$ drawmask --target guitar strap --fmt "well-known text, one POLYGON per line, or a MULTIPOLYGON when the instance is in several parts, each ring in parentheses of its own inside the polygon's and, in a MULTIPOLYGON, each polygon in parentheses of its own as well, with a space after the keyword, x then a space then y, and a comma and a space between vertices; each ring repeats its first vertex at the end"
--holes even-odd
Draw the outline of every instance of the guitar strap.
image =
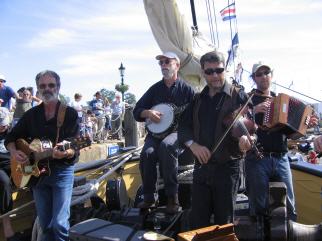
POLYGON ((65 114, 66 112, 67 106, 60 102, 60 103, 57 116, 57 131, 56 140, 54 144, 54 147, 57 143, 59 138, 60 129, 63 124, 65 118, 65 114))

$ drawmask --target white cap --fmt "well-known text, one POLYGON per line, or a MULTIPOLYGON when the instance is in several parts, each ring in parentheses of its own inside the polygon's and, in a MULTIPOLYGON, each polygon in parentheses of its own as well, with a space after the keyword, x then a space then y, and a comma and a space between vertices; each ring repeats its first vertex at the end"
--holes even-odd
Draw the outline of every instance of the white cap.
POLYGON ((6 79, 4 75, 2 74, 0 74, 0 80, 4 80, 2 81, 6 82, 6 79))
POLYGON ((180 60, 178 56, 173 52, 166 52, 160 55, 157 55, 156 58, 157 60, 161 60, 160 59, 165 57, 166 58, 172 59, 176 59, 179 64, 180 62, 180 60))
POLYGON ((271 70, 270 66, 261 62, 257 62, 259 63, 255 63, 252 68, 252 74, 255 74, 259 68, 264 67, 262 66, 269 68, 267 69, 271 70))

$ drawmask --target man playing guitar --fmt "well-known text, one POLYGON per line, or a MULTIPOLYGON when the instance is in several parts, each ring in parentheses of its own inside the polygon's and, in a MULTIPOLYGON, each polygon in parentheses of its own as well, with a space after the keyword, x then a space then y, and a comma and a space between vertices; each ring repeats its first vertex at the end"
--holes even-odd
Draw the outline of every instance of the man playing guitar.
POLYGON ((42 240, 51 241, 58 241, 69 240, 68 238, 70 207, 72 193, 74 174, 74 162, 76 158, 74 149, 60 150, 59 148, 60 144, 64 139, 69 138, 76 137, 78 133, 78 124, 77 120, 78 116, 76 110, 70 107, 66 107, 64 117, 60 120, 61 126, 59 124, 59 120, 58 115, 62 112, 60 107, 62 106, 61 102, 58 100, 58 96, 61 84, 59 75, 52 71, 46 70, 39 73, 36 77, 36 85, 43 103, 27 111, 12 130, 6 137, 5 144, 10 153, 11 157, 21 163, 29 162, 28 156, 22 151, 17 149, 16 145, 16 141, 21 138, 25 140, 42 139, 49 139, 54 145, 52 153, 52 159, 49 163, 51 172, 50 176, 41 176, 36 184, 32 188, 40 224, 43 233, 42 240))

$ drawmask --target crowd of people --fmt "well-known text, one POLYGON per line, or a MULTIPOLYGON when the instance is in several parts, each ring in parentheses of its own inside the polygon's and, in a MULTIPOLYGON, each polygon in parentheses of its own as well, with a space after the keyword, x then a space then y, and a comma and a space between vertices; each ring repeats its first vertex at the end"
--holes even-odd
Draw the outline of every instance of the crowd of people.
MULTIPOLYGON (((79 93, 75 93, 73 98, 68 105, 74 108, 78 114, 78 119, 80 126, 80 135, 90 137, 95 142, 103 142, 109 139, 114 139, 121 140, 123 135, 122 126, 122 122, 124 119, 125 109, 126 103, 121 100, 121 95, 118 93, 115 94, 115 99, 111 101, 111 102, 98 91, 94 94, 94 98, 87 103, 82 102, 82 95, 79 93)), ((1 107, 5 107, 9 110, 12 123, 12 127, 16 124, 25 112, 31 108, 40 104, 42 101, 39 97, 39 92, 34 93, 33 87, 22 87, 15 92, 10 86, 5 85, 6 81, 4 75, 0 74, 0 99, 1 107)))
MULTIPOLYGON (((230 83, 226 77, 226 63, 223 53, 216 51, 205 53, 200 59, 201 72, 207 84, 199 94, 185 81, 179 77, 180 59, 174 52, 165 52, 156 56, 163 78, 151 86, 135 105, 132 116, 139 122, 162 124, 163 118, 168 118, 162 111, 154 108, 160 104, 164 104, 171 109, 176 117, 177 124, 172 124, 161 134, 149 128, 140 157, 140 171, 142 179, 144 197, 138 208, 146 209, 156 205, 157 165, 164 180, 165 193, 167 197, 166 213, 175 214, 181 209, 178 197, 178 156, 185 154, 194 161, 191 214, 191 228, 200 228, 215 224, 220 225, 233 222, 242 161, 245 160, 246 180, 246 187, 250 208, 250 215, 268 218, 268 189, 270 180, 285 182, 287 189, 287 207, 289 220, 296 220, 295 200, 290 165, 287 156, 287 135, 281 131, 270 131, 258 128, 253 135, 244 134, 236 136, 226 130, 230 124, 226 122, 228 117, 233 116, 242 108, 259 127, 263 120, 263 116, 268 109, 271 98, 276 95, 271 89, 273 70, 271 66, 261 63, 254 63, 251 76, 257 87, 247 94, 244 89, 230 83), (262 157, 258 156, 254 146, 261 146, 262 157)), ((27 140, 47 138, 53 143, 52 159, 49 163, 51 174, 40 178, 32 187, 38 217, 43 234, 42 240, 68 240, 70 208, 74 175, 74 165, 79 153, 72 148, 63 148, 65 139, 80 136, 88 136, 93 140, 99 142, 111 136, 116 139, 122 139, 122 122, 125 111, 125 106, 118 92, 111 104, 98 90, 87 106, 82 104, 82 94, 75 93, 73 101, 67 106, 60 101, 58 97, 62 82, 58 74, 53 71, 44 70, 35 77, 37 89, 36 95, 31 87, 23 87, 16 92, 6 85, 6 78, 0 74, 0 198, 0 214, 4 214, 12 209, 10 170, 10 159, 22 164, 28 162, 28 156, 16 147, 16 141, 21 138, 27 140), (10 103, 12 97, 16 99, 15 107, 10 103), (14 111, 12 119, 10 113, 14 111)), ((6 239, 10 241, 19 241, 19 235, 15 234, 8 216, 3 216, 2 222, 6 239)), ((316 151, 322 152, 322 135, 315 140, 316 151)), ((318 119, 313 114, 308 121, 310 127, 317 125, 318 119)))

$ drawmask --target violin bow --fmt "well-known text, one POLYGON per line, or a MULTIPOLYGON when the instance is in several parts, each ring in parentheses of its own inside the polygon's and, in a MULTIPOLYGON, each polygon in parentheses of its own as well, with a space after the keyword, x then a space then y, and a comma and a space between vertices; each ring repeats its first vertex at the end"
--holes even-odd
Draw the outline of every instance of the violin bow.
POLYGON ((244 105, 239 111, 236 116, 233 120, 233 121, 226 130, 223 135, 219 140, 215 146, 211 151, 211 155, 213 155, 216 150, 217 150, 219 146, 227 135, 228 133, 231 129, 236 123, 247 106, 251 100, 254 95, 254 93, 252 93, 249 97, 244 105))

